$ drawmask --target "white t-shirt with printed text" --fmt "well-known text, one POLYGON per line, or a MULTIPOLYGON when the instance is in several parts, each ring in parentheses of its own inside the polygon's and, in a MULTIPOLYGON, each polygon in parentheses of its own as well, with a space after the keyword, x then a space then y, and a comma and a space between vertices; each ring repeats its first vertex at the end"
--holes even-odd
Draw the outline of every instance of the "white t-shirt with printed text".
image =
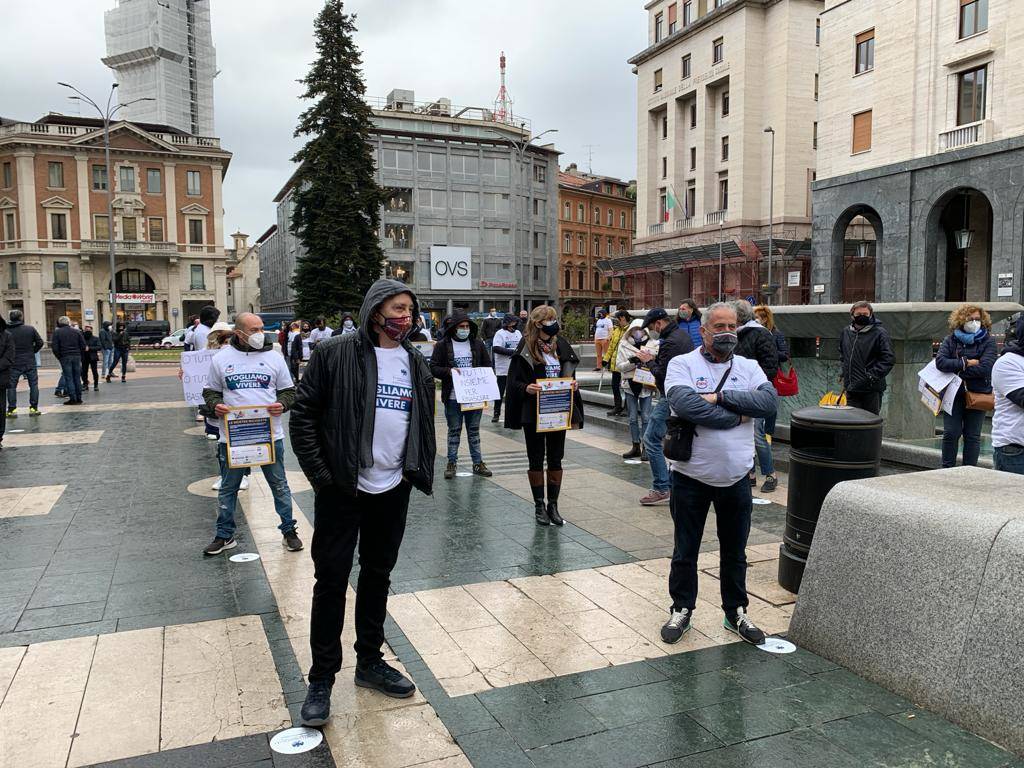
POLYGON ((372 494, 380 494, 392 490, 401 482, 404 467, 405 451, 410 424, 413 393, 409 353, 402 347, 391 349, 376 347, 377 377, 372 453, 374 466, 359 469, 357 486, 360 491, 372 494))
POLYGON ((561 364, 557 358, 549 353, 543 353, 544 358, 546 378, 557 378, 561 377, 561 364))
MULTIPOLYGON (((672 470, 713 487, 728 487, 746 477, 753 463, 754 445, 754 419, 748 417, 735 428, 724 430, 697 425, 691 456, 688 462, 671 462, 672 470)), ((688 386, 700 394, 713 394, 721 378, 732 365, 728 380, 721 390, 753 391, 768 381, 757 362, 735 354, 732 359, 723 363, 714 363, 703 356, 702 349, 698 349, 671 359, 666 372, 665 392, 669 394, 674 386, 688 386)))
MULTIPOLYGON (((454 367, 459 368, 472 368, 473 362, 471 341, 460 341, 453 339, 452 341, 454 362, 454 367)), ((455 400, 456 396, 453 388, 449 400, 455 400)))
MULTIPOLYGON (((522 333, 519 331, 510 332, 504 329, 499 329, 493 338, 492 343, 492 348, 502 348, 514 352, 518 347, 522 338, 522 333)), ((498 376, 506 376, 510 367, 511 355, 500 355, 494 354, 493 357, 495 374, 498 376)))
POLYGON ((609 339, 612 327, 612 321, 607 318, 601 318, 596 321, 595 334, 595 339, 609 339))
MULTIPOLYGON (((208 386, 212 389, 222 392, 224 404, 230 407, 247 406, 265 406, 278 402, 278 390, 294 387, 293 381, 284 358, 270 350, 263 352, 244 352, 231 345, 223 347, 211 360, 209 371, 208 386)), ((275 441, 285 437, 281 417, 271 417, 275 441)), ((226 430, 221 429, 220 442, 226 442, 226 430)))
POLYGON ((1024 387, 1024 356, 1010 352, 1004 354, 998 359, 993 367, 991 379, 995 397, 995 407, 992 423, 992 446, 997 447, 1004 447, 1008 445, 1024 445, 1024 409, 1010 401, 1006 395, 1024 387))

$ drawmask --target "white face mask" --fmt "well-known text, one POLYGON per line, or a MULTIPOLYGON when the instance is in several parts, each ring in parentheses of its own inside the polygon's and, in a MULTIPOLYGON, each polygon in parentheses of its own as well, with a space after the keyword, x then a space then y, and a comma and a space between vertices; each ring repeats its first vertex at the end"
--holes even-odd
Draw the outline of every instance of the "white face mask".
POLYGON ((970 333, 976 333, 980 330, 981 326, 981 322, 978 320, 970 320, 965 322, 963 326, 965 332, 970 333))
POLYGON ((345 320, 344 322, 344 326, 345 328, 349 328, 353 327, 354 324, 352 320, 345 320))
POLYGON ((263 348, 265 341, 265 333, 261 331, 259 332, 254 332, 248 336, 247 343, 250 348, 254 350, 260 350, 263 348))

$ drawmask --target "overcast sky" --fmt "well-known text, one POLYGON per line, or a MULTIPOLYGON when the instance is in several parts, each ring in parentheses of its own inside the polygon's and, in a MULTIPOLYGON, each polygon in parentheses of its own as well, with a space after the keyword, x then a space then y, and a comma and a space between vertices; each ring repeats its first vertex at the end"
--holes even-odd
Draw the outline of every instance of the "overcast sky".
MULTIPOLYGON (((646 46, 646 21, 641 0, 349 0, 345 10, 356 13, 367 95, 384 97, 393 87, 414 90, 417 101, 448 97, 453 104, 491 107, 499 87, 498 56, 504 49, 508 67, 507 81, 516 112, 532 120, 534 132, 556 127, 555 144, 563 153, 562 167, 573 161, 586 169, 589 143, 593 145, 593 172, 630 179, 636 176, 636 79, 625 60, 646 46)), ((297 79, 305 75, 313 57, 312 22, 323 0, 211 0, 213 35, 220 73, 215 82, 215 125, 223 146, 234 154, 224 186, 225 236, 239 228, 255 239, 276 220, 273 198, 292 172, 290 158, 299 144, 292 135, 302 103, 297 79)), ((0 31, 0 116, 32 121, 51 111, 78 113, 56 81, 68 80, 98 100, 106 95, 113 78, 99 60, 105 54, 103 11, 114 6, 113 0, 0 0, 4 12, 0 31)))

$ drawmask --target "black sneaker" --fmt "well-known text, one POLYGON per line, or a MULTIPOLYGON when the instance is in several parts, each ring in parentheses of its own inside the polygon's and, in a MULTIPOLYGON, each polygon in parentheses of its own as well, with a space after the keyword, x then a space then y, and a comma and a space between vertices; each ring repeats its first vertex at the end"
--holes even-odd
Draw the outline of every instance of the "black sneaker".
POLYGON ((332 684, 322 681, 314 681, 309 684, 306 698, 301 709, 300 717, 303 725, 311 727, 317 727, 325 725, 330 717, 332 684))
POLYGON ((494 413, 491 420, 492 423, 498 423, 500 419, 500 413, 494 413))
POLYGON ((724 628, 739 635, 744 641, 756 645, 762 645, 765 641, 765 633, 753 624, 746 612, 746 608, 741 607, 732 615, 726 614, 723 623, 724 628))
POLYGON ((748 477, 749 481, 749 485, 755 489, 757 485, 757 479, 755 473, 751 473, 748 477))
POLYGON ((355 684, 360 687, 371 688, 394 698, 407 698, 412 696, 416 689, 414 683, 400 672, 382 661, 378 661, 367 666, 357 665, 354 678, 355 684))
POLYGON ((492 477, 493 473, 489 469, 483 461, 478 464, 473 465, 473 474, 484 477, 492 477))
POLYGON ((778 482, 776 476, 770 475, 766 477, 760 489, 762 493, 767 493, 774 492, 777 488, 778 482))
POLYGON ((670 618, 661 629, 661 637, 664 642, 670 644, 677 643, 691 627, 691 612, 685 608, 678 611, 674 609, 670 609, 670 618))
POLYGON ((232 538, 227 540, 217 536, 204 550, 204 555, 209 556, 219 554, 227 550, 234 549, 237 545, 236 540, 232 538))
POLYGON ((549 501, 546 509, 549 520, 550 519, 551 523, 557 526, 564 526, 564 520, 558 511, 557 502, 553 501, 549 501))
POLYGON ((297 535, 294 529, 283 534, 283 546, 290 551, 301 551, 303 548, 303 543, 297 535))
POLYGON ((453 462, 448 462, 446 468, 444 472, 444 479, 449 480, 453 479, 455 477, 456 469, 456 464, 453 462))

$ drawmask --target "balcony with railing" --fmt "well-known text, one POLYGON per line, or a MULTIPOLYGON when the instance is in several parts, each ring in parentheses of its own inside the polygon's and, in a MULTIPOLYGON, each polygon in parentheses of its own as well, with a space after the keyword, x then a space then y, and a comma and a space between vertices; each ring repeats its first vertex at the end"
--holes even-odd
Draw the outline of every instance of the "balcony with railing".
POLYGON ((986 142, 991 140, 991 120, 986 119, 958 126, 952 129, 938 133, 939 151, 941 152, 954 150, 986 142))
MULTIPOLYGON (((0 139, 10 136, 28 135, 35 136, 46 136, 64 138, 72 138, 103 130, 101 125, 89 126, 56 124, 48 123, 13 123, 8 125, 0 126, 0 139)), ((220 148, 220 138, 206 137, 167 132, 159 132, 153 131, 149 134, 176 146, 182 146, 204 148, 220 148)))
POLYGON ((685 218, 677 219, 673 224, 673 229, 676 231, 682 231, 694 229, 698 226, 694 217, 687 217, 685 218))
POLYGON ((721 209, 723 210, 713 211, 706 214, 706 225, 714 225, 723 223, 727 217, 727 209, 721 209))
POLYGON ((664 230, 664 222, 659 222, 661 223, 653 224, 648 226, 648 235, 653 235, 662 234, 664 230))
MULTIPOLYGON (((131 240, 114 240, 115 253, 122 253, 164 255, 172 254, 177 252, 177 244, 168 242, 137 241, 131 240)), ((89 239, 81 241, 81 251, 86 252, 109 252, 109 239, 89 239)))

